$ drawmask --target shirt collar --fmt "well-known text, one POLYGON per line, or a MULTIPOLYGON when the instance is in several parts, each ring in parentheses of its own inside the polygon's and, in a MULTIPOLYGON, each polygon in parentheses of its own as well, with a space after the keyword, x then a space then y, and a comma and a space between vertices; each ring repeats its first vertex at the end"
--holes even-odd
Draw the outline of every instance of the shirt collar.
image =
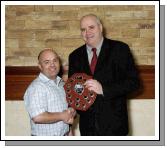
MULTIPOLYGON (((101 49, 101 48, 104 38, 102 36, 102 39, 99 44, 95 47, 97 49, 97 53, 99 53, 101 49)), ((88 45, 86 45, 87 51, 89 52, 93 52, 91 51, 93 47, 92 47, 88 45)))
POLYGON ((58 87, 59 83, 63 80, 58 76, 56 76, 55 80, 49 79, 47 76, 40 72, 39 77, 41 80, 41 81, 45 83, 50 82, 52 83, 53 81, 58 87))

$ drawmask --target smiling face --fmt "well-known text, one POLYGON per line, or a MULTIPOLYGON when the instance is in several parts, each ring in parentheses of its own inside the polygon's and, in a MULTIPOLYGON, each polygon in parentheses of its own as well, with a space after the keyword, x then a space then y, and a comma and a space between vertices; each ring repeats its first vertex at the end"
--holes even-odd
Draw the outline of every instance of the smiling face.
POLYGON ((102 39, 103 35, 102 34, 102 23, 101 25, 100 21, 98 21, 96 17, 92 15, 87 15, 89 16, 86 16, 82 18, 80 23, 81 33, 82 36, 84 41, 85 41, 86 44, 92 47, 96 47, 102 39))
POLYGON ((38 65, 42 73, 48 77, 49 79, 53 79, 54 80, 59 72, 60 70, 60 61, 58 56, 54 51, 50 50, 46 49, 48 50, 44 50, 39 56, 39 63, 38 65))

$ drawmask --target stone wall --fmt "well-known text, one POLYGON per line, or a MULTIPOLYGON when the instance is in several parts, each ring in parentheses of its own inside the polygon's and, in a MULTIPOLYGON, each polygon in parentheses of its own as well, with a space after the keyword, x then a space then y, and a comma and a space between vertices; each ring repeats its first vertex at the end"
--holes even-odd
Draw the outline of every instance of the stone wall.
POLYGON ((82 16, 89 13, 93 13, 100 17, 104 26, 105 30, 106 37, 114 39, 123 41, 128 43, 136 59, 138 65, 154 65, 155 39, 154 32, 155 34, 155 10, 154 6, 148 5, 97 5, 99 6, 91 5, 85 5, 87 6, 79 5, 74 5, 76 6, 68 5, 64 6, 60 5, 6 5, 5 10, 5 50, 6 62, 5 60, 7 66, 33 66, 37 65, 37 56, 40 51, 45 48, 52 48, 57 51, 63 60, 63 64, 67 64, 68 58, 69 53, 84 43, 80 35, 80 30, 79 21, 82 16))

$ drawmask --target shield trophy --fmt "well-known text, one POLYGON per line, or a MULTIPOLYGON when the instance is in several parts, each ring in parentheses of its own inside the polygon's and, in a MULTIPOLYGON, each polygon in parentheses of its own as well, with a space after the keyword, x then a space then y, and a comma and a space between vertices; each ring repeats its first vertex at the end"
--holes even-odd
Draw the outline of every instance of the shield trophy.
POLYGON ((90 79, 93 77, 86 75, 88 74, 82 73, 75 73, 68 79, 64 86, 64 87, 66 94, 66 98, 69 105, 70 106, 77 110, 85 111, 93 104, 95 100, 97 95, 94 91, 90 91, 86 88, 85 87, 84 82, 85 84, 86 80, 90 79))

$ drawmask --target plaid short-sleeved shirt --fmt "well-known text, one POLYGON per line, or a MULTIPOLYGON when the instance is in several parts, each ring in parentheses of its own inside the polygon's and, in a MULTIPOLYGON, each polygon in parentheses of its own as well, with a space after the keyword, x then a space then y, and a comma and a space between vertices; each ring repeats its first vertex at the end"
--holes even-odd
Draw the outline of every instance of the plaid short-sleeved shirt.
POLYGON ((41 113, 46 112, 62 112, 62 111, 67 109, 68 105, 66 101, 66 99, 65 92, 63 87, 64 83, 62 82, 60 77, 57 76, 56 80, 51 80, 47 78, 44 74, 40 73, 38 77, 30 84, 26 91, 24 95, 24 100, 26 109, 28 112, 30 117, 31 129, 31 133, 32 135, 43 136, 62 136, 69 131, 69 125, 61 121, 55 123, 47 124, 35 124, 31 119, 41 113))

